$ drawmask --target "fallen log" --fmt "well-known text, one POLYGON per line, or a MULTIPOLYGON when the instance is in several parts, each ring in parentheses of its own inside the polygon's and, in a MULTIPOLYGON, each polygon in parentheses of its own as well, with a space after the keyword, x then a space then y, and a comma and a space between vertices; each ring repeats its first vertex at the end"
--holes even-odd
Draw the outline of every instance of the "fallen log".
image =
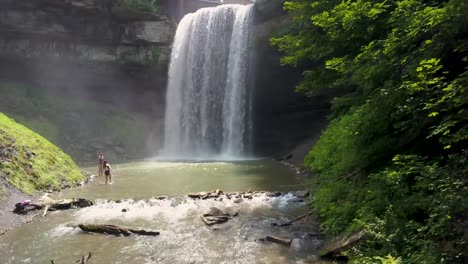
POLYGON ((267 236, 266 235, 265 240, 276 243, 284 245, 290 246, 292 242, 292 239, 288 238, 283 238, 272 236, 267 236))
POLYGON ((159 232, 155 231, 151 231, 140 229, 136 229, 124 227, 113 225, 103 225, 83 224, 79 224, 78 227, 82 230, 87 232, 105 234, 109 235, 122 236, 140 235, 145 236, 156 236, 160 234, 159 232))
POLYGON ((39 210, 43 210, 43 216, 47 216, 46 215, 48 211, 59 210, 66 210, 74 208, 82 208, 91 206, 95 203, 93 201, 82 198, 65 199, 55 200, 49 197, 45 196, 36 201, 31 203, 26 207, 22 210, 18 210, 18 208, 15 208, 14 212, 19 213, 26 213, 30 211, 39 210))
POLYGON ((340 255, 344 251, 346 251, 353 247, 360 242, 368 238, 368 236, 365 231, 361 230, 347 236, 343 235, 331 240, 326 241, 324 246, 320 252, 320 256, 327 258, 334 258, 340 255))
POLYGON ((313 211, 309 211, 309 212, 294 219, 282 224, 274 223, 272 223, 272 226, 277 226, 281 227, 288 226, 295 222, 300 220, 313 214, 315 212, 313 211))

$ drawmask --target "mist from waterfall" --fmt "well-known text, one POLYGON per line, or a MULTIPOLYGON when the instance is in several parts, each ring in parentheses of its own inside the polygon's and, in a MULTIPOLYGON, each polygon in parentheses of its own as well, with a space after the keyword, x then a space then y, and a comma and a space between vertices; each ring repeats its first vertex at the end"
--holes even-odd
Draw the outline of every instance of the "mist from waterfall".
POLYGON ((179 24, 174 41, 169 71, 169 79, 166 99, 165 130, 164 148, 161 157, 169 159, 240 159, 247 154, 252 132, 251 111, 251 95, 247 88, 247 83, 249 40, 252 23, 252 15, 253 5, 223 5, 213 8, 202 8, 195 13, 186 15, 179 24))

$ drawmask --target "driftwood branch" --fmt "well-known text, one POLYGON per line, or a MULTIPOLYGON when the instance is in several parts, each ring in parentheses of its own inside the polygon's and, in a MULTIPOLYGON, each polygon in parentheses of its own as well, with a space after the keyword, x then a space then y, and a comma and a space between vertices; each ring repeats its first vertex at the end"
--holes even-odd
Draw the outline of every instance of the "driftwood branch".
POLYGON ((290 246, 292 242, 292 239, 290 238, 283 238, 271 236, 266 236, 265 240, 266 239, 268 241, 280 244, 290 246))
POLYGON ((85 256, 81 256, 83 257, 79 260, 74 263, 81 264, 85 264, 89 262, 87 261, 91 258, 92 254, 90 251, 88 255, 85 259, 85 256))
POLYGON ((282 224, 274 223, 271 225, 276 226, 282 227, 287 226, 288 226, 295 222, 296 222, 313 214, 315 212, 313 211, 309 211, 309 212, 294 219, 282 224))
POLYGON ((48 211, 57 210, 66 210, 74 208, 82 208, 91 206, 95 203, 93 201, 81 198, 73 199, 65 199, 55 200, 49 197, 44 196, 46 197, 42 197, 36 201, 24 206, 21 208, 15 208, 14 212, 19 213, 25 213, 29 211, 39 210, 43 210, 42 216, 46 216, 48 211))
POLYGON ((159 232, 155 231, 151 231, 140 229, 135 229, 124 227, 113 225, 99 225, 85 224, 81 224, 77 226, 82 230, 87 232, 105 234, 109 235, 122 236, 140 235, 147 236, 156 236, 160 234, 159 232))
MULTIPOLYGON (((92 255, 92 252, 89 252, 87 257, 83 256, 78 260, 74 262, 77 264, 87 264, 92 255)), ((55 264, 54 260, 52 259, 50 260, 51 264, 55 264)))
POLYGON ((50 205, 46 205, 44 208, 43 214, 42 215, 43 217, 46 216, 47 213, 50 207, 50 205))

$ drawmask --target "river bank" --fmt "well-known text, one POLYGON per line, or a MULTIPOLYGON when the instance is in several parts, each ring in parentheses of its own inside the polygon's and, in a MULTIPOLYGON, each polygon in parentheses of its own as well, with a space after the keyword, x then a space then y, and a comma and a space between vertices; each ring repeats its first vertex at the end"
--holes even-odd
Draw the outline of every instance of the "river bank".
POLYGON ((26 213, 14 212, 15 204, 28 200, 33 201, 40 199, 41 196, 48 195, 56 195, 62 191, 65 190, 78 187, 88 183, 92 182, 95 176, 93 173, 87 172, 83 172, 86 177, 84 181, 74 186, 67 185, 61 190, 55 190, 53 189, 41 191, 34 195, 30 195, 19 190, 7 182, 2 178, 0 178, 0 188, 2 189, 3 197, 0 197, 0 236, 12 229, 21 227, 22 225, 31 223, 39 218, 42 212, 38 211, 31 211, 26 213))
POLYGON ((13 228, 21 226, 23 224, 29 223, 36 219, 39 214, 37 211, 33 213, 25 215, 18 215, 13 212, 16 203, 26 200, 31 200, 35 198, 35 197, 24 193, 18 190, 5 181, 4 179, 0 178, 0 185, 3 190, 4 198, 0 202, 0 235, 4 234, 9 230, 13 228))

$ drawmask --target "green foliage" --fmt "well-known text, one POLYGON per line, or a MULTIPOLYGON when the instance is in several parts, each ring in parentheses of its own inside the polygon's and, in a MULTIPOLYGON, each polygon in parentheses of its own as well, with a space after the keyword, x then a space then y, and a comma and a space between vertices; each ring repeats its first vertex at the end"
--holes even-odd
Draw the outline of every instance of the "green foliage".
POLYGON ((320 214, 324 230, 331 235, 363 228, 370 234, 371 239, 349 252, 353 263, 462 263, 467 258, 468 242, 464 235, 468 209, 466 203, 468 199, 466 172, 467 159, 465 150, 468 137, 467 107, 468 99, 466 92, 468 81, 468 3, 462 0, 432 1, 402 0, 397 1, 298 0, 285 2, 285 8, 294 13, 294 24, 290 33, 271 39, 271 43, 285 53, 281 63, 295 65, 318 65, 304 69, 304 79, 297 86, 298 91, 311 95, 326 89, 341 89, 345 95, 333 100, 331 122, 305 160, 306 166, 318 173, 319 188, 312 203, 320 214))
POLYGON ((131 11, 140 11, 153 13, 157 13, 158 9, 158 7, 153 0, 117 0, 115 4, 118 6, 131 11))
POLYGON ((161 48, 157 47, 153 47, 152 52, 151 50, 152 61, 156 63, 159 61, 161 54, 161 48))
POLYGON ((6 177, 6 180, 16 187, 26 192, 31 194, 35 191, 51 187, 59 188, 68 183, 77 183, 84 178, 79 169, 69 156, 61 151, 61 150, 42 137, 4 115, 0 112, 0 176, 6 177))
POLYGON ((169 61, 168 60, 169 58, 167 53, 168 51, 159 47, 156 46, 151 49, 149 59, 149 64, 158 65, 168 65, 169 61))

